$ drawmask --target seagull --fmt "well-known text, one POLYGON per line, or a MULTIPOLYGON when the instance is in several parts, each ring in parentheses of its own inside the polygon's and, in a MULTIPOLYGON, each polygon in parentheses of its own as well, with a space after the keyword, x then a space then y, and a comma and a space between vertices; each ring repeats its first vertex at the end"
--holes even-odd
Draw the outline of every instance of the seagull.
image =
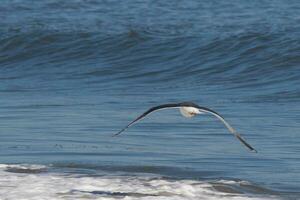
POLYGON ((195 115, 202 114, 206 114, 204 113, 210 114, 214 116, 219 119, 234 136, 251 151, 257 153, 257 152, 251 145, 247 143, 237 131, 227 122, 225 120, 221 115, 214 111, 208 108, 200 106, 192 102, 184 102, 180 103, 175 103, 163 104, 158 106, 152 107, 145 112, 134 120, 121 130, 112 136, 116 136, 120 134, 131 126, 147 116, 148 115, 153 112, 165 109, 179 108, 180 112, 184 117, 189 118, 194 117, 195 115))

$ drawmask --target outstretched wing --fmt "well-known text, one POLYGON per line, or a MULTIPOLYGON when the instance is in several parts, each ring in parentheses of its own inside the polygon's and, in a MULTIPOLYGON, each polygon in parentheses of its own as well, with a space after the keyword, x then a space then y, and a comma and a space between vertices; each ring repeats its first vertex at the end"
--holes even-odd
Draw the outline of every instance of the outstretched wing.
POLYGON ((157 111, 162 109, 173 108, 177 108, 182 106, 179 104, 165 104, 157 106, 156 106, 149 109, 141 115, 131 122, 125 127, 117 133, 112 136, 116 136, 120 134, 132 125, 145 117, 151 113, 155 111, 157 111))
POLYGON ((257 153, 257 152, 250 144, 246 142, 238 132, 227 122, 225 120, 221 115, 214 111, 210 109, 196 105, 196 109, 197 107, 199 110, 199 111, 211 114, 218 118, 219 120, 223 122, 223 123, 230 132, 242 143, 248 148, 252 151, 257 153))

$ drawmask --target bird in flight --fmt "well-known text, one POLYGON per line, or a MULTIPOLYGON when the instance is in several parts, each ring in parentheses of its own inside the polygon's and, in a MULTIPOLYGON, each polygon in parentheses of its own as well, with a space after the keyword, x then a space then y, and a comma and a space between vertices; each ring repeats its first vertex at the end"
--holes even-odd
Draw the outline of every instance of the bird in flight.
POLYGON ((208 108, 200 106, 194 103, 190 102, 184 102, 180 103, 175 103, 165 104, 153 107, 149 109, 141 115, 131 122, 125 127, 121 130, 112 136, 116 136, 120 134, 131 126, 136 123, 140 120, 144 118, 151 113, 157 111, 164 109, 179 108, 180 111, 183 116, 189 118, 194 117, 195 115, 207 113, 212 115, 219 119, 234 136, 251 151, 253 152, 257 152, 250 144, 246 142, 238 132, 227 122, 225 120, 221 115, 214 111, 208 108))

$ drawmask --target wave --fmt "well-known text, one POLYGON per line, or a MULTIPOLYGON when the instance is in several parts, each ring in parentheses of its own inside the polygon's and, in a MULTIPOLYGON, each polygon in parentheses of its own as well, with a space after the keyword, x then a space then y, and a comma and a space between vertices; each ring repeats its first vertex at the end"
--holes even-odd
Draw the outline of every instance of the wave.
POLYGON ((261 88, 269 89, 279 88, 271 91, 273 96, 284 92, 296 99, 300 98, 300 89, 299 85, 300 77, 299 68, 300 60, 298 55, 300 51, 298 37, 284 32, 249 32, 241 34, 233 34, 215 38, 178 36, 170 37, 165 37, 145 29, 130 29, 120 34, 107 34, 81 31, 77 32, 39 32, 18 34, 0 40, 0 62, 1 80, 38 77, 45 77, 56 80, 61 79, 83 79, 90 83, 103 83, 110 82, 132 84, 138 83, 145 84, 159 84, 168 82, 162 86, 166 88, 175 87, 180 88, 184 85, 193 88, 197 88, 201 85, 222 85, 226 88, 239 90, 261 88), (296 86, 289 89, 289 85, 296 86))
POLYGON ((142 198, 153 199, 240 199, 281 199, 278 193, 253 184, 246 181, 236 180, 218 180, 208 181, 177 179, 172 179, 152 174, 145 173, 123 174, 119 172, 114 173, 105 171, 99 172, 93 172, 86 170, 77 171, 77 173, 65 171, 66 168, 52 168, 48 166, 38 165, 20 164, 12 165, 0 164, 1 181, 0 186, 2 188, 0 192, 1 196, 6 199, 13 199, 18 198, 21 194, 24 199, 40 198, 49 199, 84 199, 88 198, 115 199, 123 198, 138 199, 142 198))
MULTIPOLYGON (((142 61, 146 63, 154 63, 159 61, 166 62, 173 62, 182 61, 180 69, 170 66, 169 69, 180 72, 184 71, 187 75, 196 73, 205 75, 223 73, 229 71, 236 71, 250 73, 267 73, 278 69, 282 66, 288 68, 292 68, 299 64, 298 54, 300 50, 298 37, 292 38, 285 34, 259 33, 250 33, 239 35, 234 35, 218 38, 185 37, 163 38, 156 34, 150 35, 144 30, 129 30, 121 34, 107 35, 102 33, 84 32, 32 32, 14 35, 0 40, 1 58, 2 66, 11 62, 19 62, 26 61, 30 59, 36 60, 47 59, 44 61, 54 62, 91 59, 102 58, 117 63, 124 59, 137 62, 142 61), (132 57, 138 57, 134 61, 132 57)), ((143 65, 139 65, 138 68, 143 68, 143 65)))

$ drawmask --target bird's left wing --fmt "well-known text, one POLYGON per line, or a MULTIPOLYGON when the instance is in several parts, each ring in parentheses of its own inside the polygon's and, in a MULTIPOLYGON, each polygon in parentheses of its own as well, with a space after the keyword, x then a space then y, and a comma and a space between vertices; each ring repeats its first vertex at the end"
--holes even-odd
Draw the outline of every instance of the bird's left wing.
POLYGON ((248 148, 252 151, 257 153, 257 152, 250 144, 246 142, 238 132, 227 122, 225 120, 221 115, 214 111, 208 108, 199 106, 198 105, 196 106, 199 110, 199 111, 211 114, 218 118, 219 120, 223 122, 223 123, 232 134, 242 143, 248 148))
POLYGON ((117 133, 112 136, 116 136, 120 134, 132 125, 145 117, 151 113, 155 111, 157 111, 162 109, 173 108, 177 108, 182 106, 179 104, 175 104, 176 103, 172 104, 165 104, 153 107, 149 109, 141 115, 131 122, 125 127, 117 133))

